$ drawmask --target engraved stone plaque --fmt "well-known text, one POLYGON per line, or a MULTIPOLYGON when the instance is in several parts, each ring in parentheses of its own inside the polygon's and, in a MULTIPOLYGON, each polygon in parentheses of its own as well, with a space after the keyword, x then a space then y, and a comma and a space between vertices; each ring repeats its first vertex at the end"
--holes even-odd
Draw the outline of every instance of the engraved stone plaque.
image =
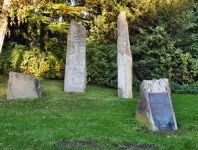
POLYGON ((174 124, 173 113, 172 111, 168 93, 149 93, 148 95, 150 103, 151 112, 153 117, 154 124, 158 127, 159 131, 170 131, 174 129, 174 124))
POLYGON ((170 93, 171 95, 168 79, 160 79, 158 80, 144 80, 141 85, 140 90, 140 98, 138 102, 137 110, 136 111, 136 119, 140 122, 144 123, 147 127, 154 131, 161 131, 159 132, 168 131, 173 131, 177 130, 177 125, 175 115, 173 109, 171 98, 170 93))

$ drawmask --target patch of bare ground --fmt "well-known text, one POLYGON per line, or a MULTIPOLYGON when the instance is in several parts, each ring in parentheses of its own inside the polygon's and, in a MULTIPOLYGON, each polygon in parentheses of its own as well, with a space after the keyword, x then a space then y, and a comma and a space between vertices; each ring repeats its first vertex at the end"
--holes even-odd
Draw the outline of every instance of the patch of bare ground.
MULTIPOLYGON (((89 147, 95 149, 102 149, 102 147, 98 146, 96 142, 92 141, 73 141, 63 140, 57 143, 58 145, 59 146, 72 149, 77 148, 89 147)), ((113 144, 105 143, 103 146, 106 144, 114 149, 123 150, 158 150, 158 148, 153 144, 139 144, 141 145, 137 144, 113 144)))

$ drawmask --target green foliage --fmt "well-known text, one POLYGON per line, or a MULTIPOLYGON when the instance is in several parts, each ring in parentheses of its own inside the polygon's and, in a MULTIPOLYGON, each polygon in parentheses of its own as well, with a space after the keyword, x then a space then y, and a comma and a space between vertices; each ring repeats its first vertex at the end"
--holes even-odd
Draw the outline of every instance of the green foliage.
MULTIPOLYGON (((198 35, 197 29, 198 21, 197 17, 198 11, 198 5, 196 1, 183 0, 179 1, 172 0, 168 1, 160 0, 151 0, 153 1, 143 0, 123 1, 117 0, 109 2, 104 0, 95 2, 88 1, 86 5, 92 13, 96 13, 93 17, 93 21, 91 25, 90 35, 89 39, 93 41, 103 43, 116 43, 117 32, 116 23, 118 13, 123 10, 127 12, 132 50, 134 63, 134 85, 138 87, 140 82, 145 79, 161 78, 166 77, 175 82, 182 84, 190 84, 194 82, 198 79, 198 71, 197 67, 198 59, 198 43, 197 39, 198 35), (96 6, 98 9, 97 14, 95 11, 96 6)), ((97 53, 97 49, 95 49, 95 53, 97 53)), ((105 55, 109 55, 107 52, 105 55)))
POLYGON ((185 84, 181 85, 177 83, 171 83, 170 86, 171 84, 171 89, 172 93, 187 94, 198 94, 198 84, 185 84))
POLYGON ((1 13, 5 12, 9 17, 9 27, 11 35, 6 42, 7 47, 4 48, 4 51, 0 57, 2 58, 0 62, 1 65, 0 70, 5 73, 7 73, 12 70, 36 75, 37 77, 55 79, 53 78, 57 78, 62 79, 64 70, 65 59, 66 45, 66 36, 68 29, 70 20, 75 19, 79 16, 84 9, 83 7, 72 7, 64 1, 36 1, 13 0, 11 6, 8 8, 3 8, 1 13), (14 45, 12 47, 8 48, 10 45, 14 45), (12 44, 14 41, 16 44, 12 44))
POLYGON ((116 64, 117 54, 116 46, 115 44, 105 43, 96 43, 92 41, 90 41, 88 42, 87 51, 87 58, 88 72, 88 81, 91 83, 93 83, 101 85, 116 86, 117 84, 117 62, 116 64))
POLYGON ((10 72, 11 71, 20 71, 20 66, 23 59, 23 54, 25 50, 26 52, 27 47, 26 47, 22 45, 18 45, 15 43, 9 43, 11 44, 7 45, 5 49, 6 49, 0 56, 0 69, 4 74, 5 72, 5 74, 10 72))
POLYGON ((12 50, 8 51, 9 50, 5 50, 0 57, 0 69, 3 73, 7 74, 10 71, 16 71, 36 75, 37 77, 53 79, 56 78, 63 78, 64 70, 64 68, 62 64, 64 64, 64 58, 62 57, 58 57, 55 55, 50 51, 46 52, 42 52, 39 47, 32 47, 34 48, 28 50, 28 48, 21 45, 17 45, 16 43, 13 43, 6 48, 10 48, 12 46, 12 50))
POLYGON ((1 10, 9 13, 10 30, 11 36, 7 42, 15 42, 23 46, 25 50, 14 48, 13 47, 2 54, 1 66, 0 70, 7 72, 11 70, 22 71, 35 74, 44 78, 63 78, 64 60, 66 48, 66 39, 68 27, 71 19, 74 19, 84 24, 89 32, 87 47, 88 79, 89 83, 112 86, 116 87, 117 83, 116 47, 117 37, 117 17, 120 11, 126 11, 129 26, 131 47, 133 55, 134 81, 134 85, 138 88, 141 81, 145 79, 164 78, 168 78, 172 81, 181 84, 191 84, 198 80, 198 2, 191 0, 170 0, 166 1, 162 0, 115 0, 111 1, 105 0, 98 1, 88 0, 77 0, 78 6, 73 7, 61 0, 55 1, 38 1, 35 5, 30 1, 23 1, 14 0, 9 10, 1 10), (61 69, 59 75, 56 75, 56 63, 61 69))
POLYGON ((198 61, 197 59, 193 58, 190 52, 186 52, 176 46, 176 42, 167 32, 163 27, 159 26, 154 29, 151 29, 149 33, 141 28, 140 33, 141 39, 135 45, 133 51, 134 55, 134 59, 135 65, 134 63, 135 76, 140 80, 147 79, 160 78, 164 77, 169 78, 169 79, 178 83, 193 83, 196 76, 197 76, 198 70, 196 69, 196 65, 195 65, 198 61))

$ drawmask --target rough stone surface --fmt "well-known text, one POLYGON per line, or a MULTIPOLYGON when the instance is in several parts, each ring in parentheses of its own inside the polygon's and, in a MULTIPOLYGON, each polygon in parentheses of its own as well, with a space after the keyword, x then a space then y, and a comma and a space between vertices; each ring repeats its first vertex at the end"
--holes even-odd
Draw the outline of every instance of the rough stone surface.
POLYGON ((42 97, 41 87, 40 82, 39 80, 34 77, 36 76, 24 74, 21 73, 11 72, 10 71, 8 85, 7 98, 8 100, 23 99, 36 99, 42 97))
POLYGON ((128 24, 126 18, 125 12, 121 12, 118 17, 117 25, 118 27, 118 31, 117 50, 117 54, 118 72, 118 96, 122 98, 132 98, 132 58, 130 46, 129 37, 128 24))
POLYGON ((161 79, 159 80, 145 80, 141 83, 140 90, 140 97, 137 108, 136 113, 136 119, 141 122, 143 123, 149 128, 154 131, 172 131, 177 130, 177 125, 175 115, 173 109, 171 98, 171 93, 169 85, 168 79, 161 79))
POLYGON ((84 26, 74 21, 71 21, 71 22, 68 35, 67 43, 67 47, 66 64, 65 71, 64 90, 66 92, 85 92, 86 88, 86 78, 87 74, 86 63, 86 30, 84 26))
MULTIPOLYGON (((7 16, 3 14, 1 14, 0 17, 0 55, 1 53, 4 41, 5 35, 6 34, 8 21, 7 20, 7 16)), ((7 7, 11 6, 10 5, 11 0, 4 0, 3 6, 7 7)))

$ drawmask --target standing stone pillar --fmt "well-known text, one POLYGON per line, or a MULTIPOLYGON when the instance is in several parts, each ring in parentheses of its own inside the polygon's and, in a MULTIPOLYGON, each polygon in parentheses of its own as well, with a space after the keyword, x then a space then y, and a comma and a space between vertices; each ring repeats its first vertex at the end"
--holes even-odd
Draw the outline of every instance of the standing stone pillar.
POLYGON ((125 12, 121 12, 118 17, 117 24, 118 28, 118 32, 117 49, 117 55, 118 73, 118 96, 122 98, 132 98, 132 56, 130 46, 129 36, 128 25, 126 18, 126 14, 125 12))
MULTIPOLYGON (((5 14, 1 14, 0 17, 0 53, 1 55, 4 40, 7 29, 8 21, 7 20, 7 16, 5 14)), ((11 2, 11 0, 4 0, 4 2, 3 6, 5 7, 9 7, 11 2)))
POLYGON ((85 92, 86 88, 86 78, 87 74, 86 65, 86 30, 84 26, 74 21, 71 21, 71 22, 68 35, 67 43, 67 47, 66 64, 65 71, 64 90, 66 92, 85 92))

